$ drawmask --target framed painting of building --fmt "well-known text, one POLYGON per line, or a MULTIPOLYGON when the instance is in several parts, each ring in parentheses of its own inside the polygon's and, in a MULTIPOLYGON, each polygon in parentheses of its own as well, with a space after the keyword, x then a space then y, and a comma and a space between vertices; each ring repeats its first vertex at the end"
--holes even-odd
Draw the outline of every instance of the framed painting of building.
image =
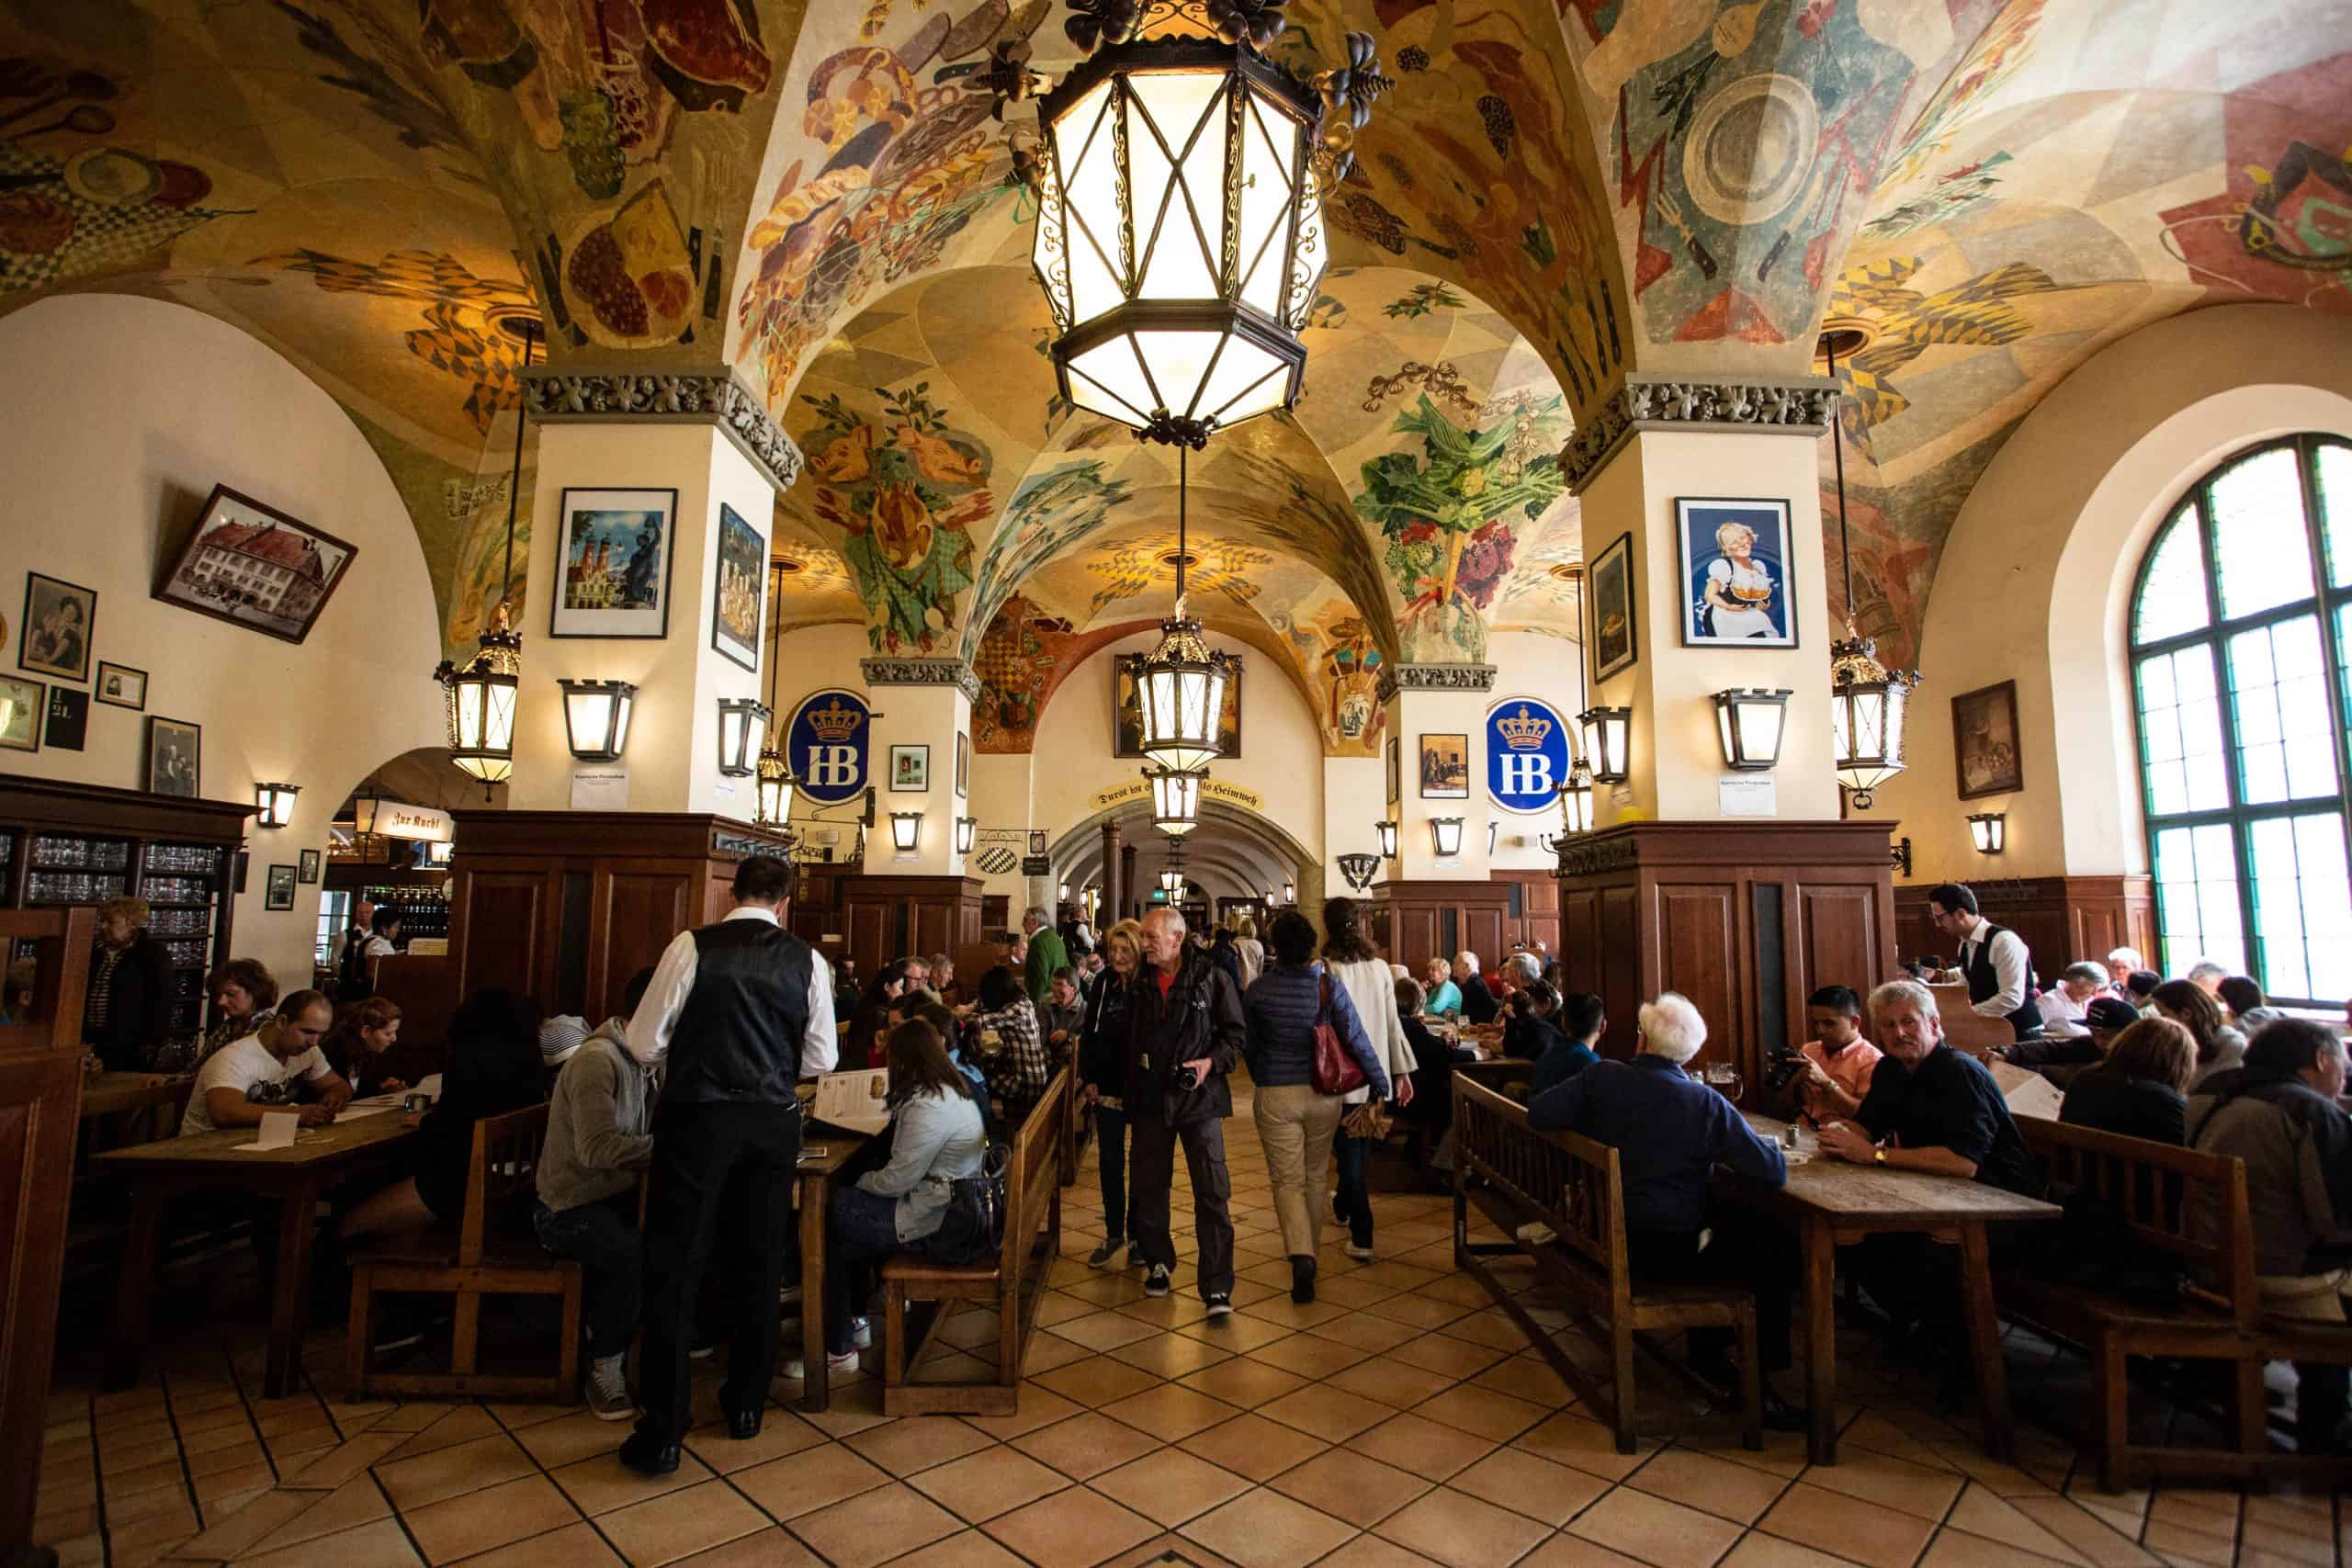
POLYGON ((724 658, 756 674, 759 671, 763 594, 766 587, 767 543, 755 527, 724 502, 719 507, 716 596, 711 644, 724 658))
POLYGON ((153 593, 163 602, 298 644, 303 642, 356 557, 356 547, 311 525, 224 486, 215 486, 187 539, 153 593))
MULTIPOLYGON (((563 491, 558 522, 559 581, 550 595, 550 637, 658 638, 667 636, 678 493, 675 490, 567 489, 563 491)), ((751 647, 757 647, 755 625, 751 647)))

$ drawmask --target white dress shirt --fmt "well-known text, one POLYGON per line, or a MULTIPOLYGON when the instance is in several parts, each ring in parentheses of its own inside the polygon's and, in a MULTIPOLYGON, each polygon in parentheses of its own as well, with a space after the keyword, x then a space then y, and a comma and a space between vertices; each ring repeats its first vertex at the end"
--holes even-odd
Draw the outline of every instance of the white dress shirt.
MULTIPOLYGON (((1971 1010, 1980 1017, 2005 1018, 2024 1005, 2030 976, 2030 955, 2024 941, 2013 931, 2003 928, 1992 941, 1989 955, 1997 984, 1994 995, 1972 1005, 1971 1010)), ((1960 944, 1958 964, 1963 974, 1971 968, 1984 931, 1990 923, 1980 920, 1976 933, 1960 944)))
MULTIPOLYGON (((679 933, 663 952, 643 999, 629 1021, 626 1044, 630 1055, 648 1068, 660 1066, 665 1058, 678 1020, 694 987, 698 964, 698 951, 692 930, 679 933)), ((804 1079, 819 1077, 834 1069, 838 1054, 830 966, 820 954, 811 960, 807 1002, 808 1014, 801 1043, 799 1074, 804 1079)), ((741 905, 725 916, 726 919, 762 919, 772 925, 779 924, 774 908, 741 905)))
POLYGON ((2036 1002, 2042 1017, 2044 1034, 2053 1037, 2071 1037, 2087 1033, 2084 1021, 2087 1004, 2075 1001, 2066 992, 2063 984, 2041 994, 2036 1002))

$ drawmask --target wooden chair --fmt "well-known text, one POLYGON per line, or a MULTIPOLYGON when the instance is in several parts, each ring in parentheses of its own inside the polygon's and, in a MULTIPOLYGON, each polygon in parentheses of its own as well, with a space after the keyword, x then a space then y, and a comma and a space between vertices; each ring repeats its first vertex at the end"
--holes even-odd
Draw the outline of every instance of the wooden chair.
POLYGON ((2118 1492, 2134 1478, 2256 1474, 2269 1451, 2262 1381, 2261 1321, 2245 1168, 2237 1159, 2050 1121, 2021 1117, 2016 1123, 2058 1193, 2075 1192, 2113 1214, 2134 1243, 2181 1266, 2188 1284, 2177 1304, 2155 1306, 2088 1284, 2040 1278, 2023 1269, 2006 1270, 1996 1279, 1996 1300, 2002 1311, 2084 1348, 2093 1366, 2092 1442, 2102 1488, 2118 1492), (2127 1359, 2135 1356, 2223 1361, 2231 1368, 2231 1450, 2146 1445, 2131 1441, 2127 1359))
POLYGON ((463 1217, 455 1232, 440 1227, 390 1240, 354 1258, 349 1325, 350 1398, 387 1394, 440 1397, 485 1395, 570 1402, 577 1389, 583 1281, 579 1263, 546 1252, 526 1217, 549 1107, 542 1104, 476 1123, 463 1217), (375 1296, 379 1292, 446 1293, 455 1297, 455 1324, 449 1370, 446 1371, 377 1371, 369 1365, 375 1296), (480 1314, 484 1296, 553 1296, 560 1299, 561 1315, 555 1370, 546 1374, 484 1373, 479 1371, 480 1314))
POLYGON ((1537 1131, 1527 1124, 1526 1109, 1471 1078, 1457 1075, 1454 1084, 1455 1169, 1454 1247, 1457 1266, 1479 1280, 1570 1387, 1608 1417, 1620 1453, 1635 1452, 1634 1359, 1636 1334, 1728 1325, 1738 1337, 1747 1449, 1762 1447, 1759 1360, 1754 1295, 1738 1286, 1657 1286, 1634 1280, 1627 1258, 1622 1177, 1617 1149, 1574 1134, 1537 1131), (1611 1350, 1611 1376, 1606 1392, 1567 1356, 1484 1259, 1515 1251, 1533 1260, 1540 1278, 1558 1291, 1570 1315, 1611 1350), (1501 1243, 1470 1242, 1467 1207, 1474 1202, 1512 1240, 1501 1243), (1536 1223, 1553 1234, 1548 1239, 1525 1234, 1536 1223))
POLYGON ((901 1254, 887 1261, 880 1271, 885 1292, 884 1414, 892 1416, 939 1414, 997 1416, 1017 1414, 1022 1359, 1060 1245, 1061 1160, 1073 1077, 1068 1068, 1059 1071, 1014 1134, 1005 1180, 1004 1235, 1000 1255, 964 1265, 942 1265, 914 1254, 901 1254), (994 1301, 999 1316, 998 1376, 993 1383, 917 1380, 914 1374, 951 1301, 994 1301))

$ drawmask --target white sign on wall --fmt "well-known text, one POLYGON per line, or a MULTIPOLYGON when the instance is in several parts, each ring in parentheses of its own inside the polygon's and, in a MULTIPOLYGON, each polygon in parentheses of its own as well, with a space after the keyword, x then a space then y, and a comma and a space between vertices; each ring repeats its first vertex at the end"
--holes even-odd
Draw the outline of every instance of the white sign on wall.
POLYGON ((1769 775, 1745 773, 1722 777, 1719 781, 1719 814, 1724 818, 1769 818, 1777 816, 1777 795, 1775 780, 1769 775))

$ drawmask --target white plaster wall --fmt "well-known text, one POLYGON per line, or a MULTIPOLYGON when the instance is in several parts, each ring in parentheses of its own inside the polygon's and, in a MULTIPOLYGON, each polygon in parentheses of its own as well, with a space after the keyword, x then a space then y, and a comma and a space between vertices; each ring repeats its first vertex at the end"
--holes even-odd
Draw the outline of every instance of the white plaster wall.
POLYGON ((2111 874, 2147 870, 2127 649, 2131 594, 2146 546, 2188 486, 2233 452, 2296 430, 2352 434, 2352 322, 2292 307, 2245 305, 2200 310, 2148 326, 2100 352, 2056 388, 2008 439, 1964 503, 1938 567, 1919 659, 1927 682, 1916 697, 1909 732, 1910 769, 1880 792, 1871 816, 1896 818, 1914 843, 1915 882, 1998 875, 2111 874), (1955 778, 1951 714, 1953 696, 2004 680, 2017 681, 2024 788, 2011 795, 1961 801, 1955 778), (1996 863, 1973 852, 1964 817, 1983 809, 2007 812, 2007 849, 1996 863))
POLYGON ((0 414, 0 471, 11 477, 11 503, 0 526, 0 613, 12 667, 27 571, 37 570, 96 591, 92 674, 99 659, 149 671, 147 714, 92 703, 85 750, 0 753, 0 768, 28 775, 131 788, 142 785, 147 716, 158 715, 201 724, 201 790, 207 797, 250 804, 256 779, 302 785, 289 828, 250 831, 251 874, 234 910, 235 953, 264 962, 286 989, 309 984, 320 887, 300 885, 292 911, 263 909, 266 867, 325 847, 327 820, 370 769, 407 750, 444 742, 441 692, 430 676, 441 655, 432 586, 413 525, 379 457, 340 407, 283 357, 240 331, 184 307, 138 298, 90 294, 45 299, 0 321, 0 361, 11 371, 0 414), (299 646, 151 600, 164 553, 176 550, 214 484, 222 482, 355 545, 357 554, 306 641, 299 646))

